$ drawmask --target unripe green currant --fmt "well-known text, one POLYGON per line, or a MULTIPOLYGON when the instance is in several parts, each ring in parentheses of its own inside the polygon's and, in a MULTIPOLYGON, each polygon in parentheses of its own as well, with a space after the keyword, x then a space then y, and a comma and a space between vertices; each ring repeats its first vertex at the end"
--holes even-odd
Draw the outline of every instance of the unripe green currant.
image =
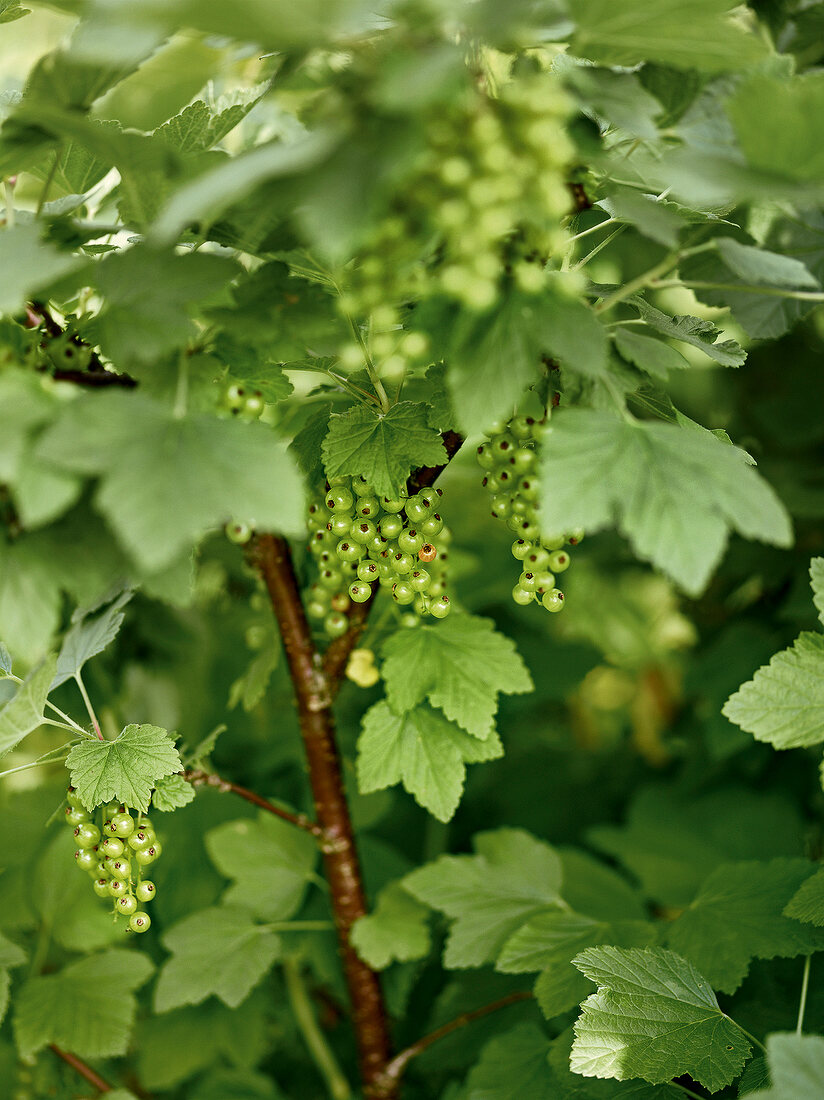
POLYGON ((108 884, 108 892, 111 897, 118 898, 124 896, 127 892, 128 888, 126 882, 118 879, 111 879, 108 884))
POLYGON ((128 839, 128 845, 134 852, 151 846, 155 839, 154 830, 140 826, 128 839))
POLYGON ((137 933, 142 933, 147 931, 151 924, 151 919, 148 914, 141 912, 136 912, 130 917, 129 926, 131 930, 137 933))
POLYGON ((138 901, 145 903, 153 899, 156 895, 156 889, 154 883, 150 880, 143 880, 136 885, 135 892, 138 901))
POLYGON ((370 582, 377 581, 379 574, 379 569, 376 562, 369 560, 359 562, 357 569, 357 575, 359 580, 363 582, 370 582))
POLYGON ((344 634, 348 630, 349 622, 347 616, 340 612, 331 612, 324 618, 324 631, 331 637, 338 637, 344 634))
POLYGON ((512 591, 512 598, 517 605, 525 606, 533 602, 534 596, 532 592, 526 590, 519 585, 521 584, 516 584, 512 591))
POLYGON ((436 512, 427 517, 421 525, 420 530, 426 541, 429 541, 440 534, 444 525, 442 517, 436 512))
POLYGON ((115 904, 115 908, 117 912, 129 916, 135 912, 137 908, 137 900, 132 895, 125 895, 118 898, 115 904))
POLYGON ((372 485, 361 475, 352 478, 351 487, 356 497, 367 497, 374 496, 374 491, 372 485))
POLYGON ((330 488, 326 495, 326 505, 329 510, 334 513, 350 513, 354 505, 354 497, 351 491, 342 485, 338 487, 330 488))
POLYGON ((401 531, 397 539, 399 550, 408 554, 415 555, 419 551, 425 540, 422 534, 417 531, 414 527, 410 527, 401 531))
POLYGON ((393 514, 383 516, 380 521, 379 527, 382 537, 386 540, 392 540, 397 539, 403 529, 403 520, 398 516, 393 514))
POLYGON ((104 856, 115 858, 122 856, 124 852, 124 844, 122 840, 117 837, 109 835, 104 838, 100 844, 100 850, 104 856))
POLYGON ((94 824, 87 822, 75 827, 73 835, 78 848, 83 849, 93 849, 100 841, 100 831, 94 824))
POLYGON ((80 824, 87 823, 90 819, 89 815, 83 808, 76 808, 68 806, 65 811, 65 820, 73 829, 80 824))
POLYGON ((414 600, 417 592, 409 581, 397 581, 392 587, 392 592, 395 602, 402 605, 411 604, 414 600))
POLYGON ((570 557, 564 550, 558 550, 550 555, 548 565, 553 572, 558 573, 565 571, 570 566, 570 557))
POLYGON ((110 832, 121 838, 126 838, 134 832, 135 824, 133 819, 129 813, 123 812, 115 815, 111 818, 110 825, 110 832))
POLYGON ((440 620, 444 618, 451 612, 451 604, 447 595, 443 595, 429 602, 429 613, 440 620))
POLYGON ((348 538, 351 531, 352 523, 352 518, 350 513, 342 513, 338 514, 333 514, 327 525, 327 530, 334 539, 348 538))
POLYGON ((349 586, 349 594, 352 600, 356 603, 364 603, 369 599, 372 594, 372 587, 367 583, 356 581, 349 586))
POLYGON ((377 534, 377 529, 373 521, 362 519, 353 525, 350 534, 352 540, 359 544, 367 547, 377 534))
POLYGON ((424 592, 429 588, 431 581, 431 577, 428 571, 424 569, 414 569, 410 577, 410 583, 416 592, 424 592))
POLYGON ((356 503, 355 512, 361 518, 374 520, 380 513, 380 505, 378 500, 373 496, 360 498, 356 503))
POLYGON ((91 849, 81 848, 75 851, 75 860, 79 868, 87 872, 96 871, 98 861, 96 853, 91 849))
POLYGON ((411 554, 398 550, 392 557, 392 566, 396 574, 403 575, 410 573, 414 566, 414 559, 411 554))
POLYGON ((564 605, 564 595, 559 589, 555 588, 544 593, 541 601, 543 606, 549 611, 555 613, 561 611, 564 605))
POLYGON ((107 877, 99 876, 93 884, 93 889, 96 895, 102 898, 111 896, 109 893, 109 880, 107 877))

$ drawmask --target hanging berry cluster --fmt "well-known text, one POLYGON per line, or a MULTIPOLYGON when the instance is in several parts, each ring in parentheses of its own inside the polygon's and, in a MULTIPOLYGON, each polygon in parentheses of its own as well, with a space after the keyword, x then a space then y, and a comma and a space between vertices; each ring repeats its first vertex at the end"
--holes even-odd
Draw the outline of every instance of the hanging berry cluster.
POLYGON ((569 568, 570 558, 564 544, 575 545, 583 538, 582 530, 560 535, 546 535, 541 532, 538 519, 539 482, 536 474, 537 458, 535 444, 543 432, 545 421, 537 421, 530 417, 514 417, 505 425, 495 425, 500 429, 477 448, 477 460, 485 472, 482 484, 491 495, 492 516, 503 521, 516 537, 511 548, 513 556, 521 564, 522 570, 511 596, 518 605, 527 605, 535 601, 551 612, 558 612, 564 607, 564 594, 556 585, 556 575, 569 568))
POLYGON ((86 811, 76 791, 69 787, 65 817, 72 830, 76 846, 75 859, 78 866, 92 877, 96 896, 112 901, 114 914, 129 917, 128 930, 139 933, 146 932, 152 923, 149 914, 138 909, 139 905, 155 898, 155 884, 143 876, 145 871, 161 854, 161 846, 148 819, 141 814, 134 817, 123 804, 111 803, 92 814, 86 811))
MULTIPOLYGON (((406 180, 356 262, 346 271, 341 307, 345 315, 370 318, 371 354, 384 364, 383 371, 388 377, 427 356, 427 339, 421 332, 400 330, 400 304, 437 295, 459 302, 467 310, 486 311, 500 294, 502 281, 512 281, 525 294, 539 293, 545 286, 545 266, 563 251, 568 237, 560 222, 570 211, 570 197, 566 182, 572 149, 565 127, 572 108, 556 77, 545 71, 516 76, 494 96, 474 81, 446 112, 440 111, 428 121, 426 145, 417 159, 414 175, 406 180)), ((354 344, 342 349, 341 361, 354 369, 362 364, 360 349, 354 344)))
POLYGON ((325 632, 333 638, 348 630, 346 611, 351 603, 365 603, 372 595, 375 584, 390 590, 397 605, 411 605, 418 614, 444 618, 452 608, 446 592, 447 545, 451 537, 437 509, 442 490, 434 488, 394 499, 377 497, 365 477, 332 479, 323 497, 313 501, 308 507, 309 549, 319 573, 307 592, 307 612, 311 618, 322 621, 325 632))

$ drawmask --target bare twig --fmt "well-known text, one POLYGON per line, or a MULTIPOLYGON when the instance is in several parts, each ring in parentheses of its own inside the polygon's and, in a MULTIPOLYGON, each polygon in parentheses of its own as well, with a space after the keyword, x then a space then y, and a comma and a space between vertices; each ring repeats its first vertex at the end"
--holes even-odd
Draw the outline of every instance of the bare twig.
POLYGON ((517 991, 479 1008, 465 1012, 434 1031, 418 1040, 392 1058, 385 1067, 383 1076, 387 1081, 398 1082, 408 1064, 432 1045, 453 1032, 485 1016, 516 1003, 533 998, 533 993, 526 991, 517 991))
POLYGON ((54 1044, 50 1044, 51 1051, 70 1066, 91 1085, 103 1094, 113 1091, 112 1086, 77 1056, 63 1050, 54 1044))
POLYGON ((320 839, 324 836, 322 828, 310 820, 306 815, 293 813, 280 807, 252 791, 238 784, 229 781, 216 774, 197 769, 189 769, 183 772, 183 777, 194 786, 209 786, 223 793, 232 793, 268 812, 310 833, 320 839))

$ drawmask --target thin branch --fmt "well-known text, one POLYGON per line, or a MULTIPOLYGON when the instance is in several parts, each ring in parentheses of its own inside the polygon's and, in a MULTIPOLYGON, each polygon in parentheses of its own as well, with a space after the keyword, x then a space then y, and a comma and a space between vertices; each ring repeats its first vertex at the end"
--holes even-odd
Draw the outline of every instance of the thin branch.
POLYGON ((104 740, 99 723, 81 675, 79 670, 73 675, 82 697, 97 738, 102 741, 104 740))
POLYGON ((398 1054, 386 1065, 383 1076, 389 1081, 398 1082, 407 1066, 410 1062, 439 1040, 479 1019, 516 1003, 532 999, 533 995, 530 991, 516 991, 489 1004, 462 1014, 409 1046, 398 1054))
POLYGON ((811 957, 809 954, 805 959, 803 974, 802 979, 802 984, 797 1021, 796 1032, 798 1036, 802 1036, 807 999, 810 973, 811 957))
POLYGON ((49 1045, 53 1053, 73 1068, 76 1072, 101 1093, 105 1094, 113 1091, 112 1086, 77 1056, 64 1050, 53 1044, 49 1045))
POLYGON ((352 1090, 319 1026, 297 962, 293 959, 285 958, 283 964, 283 974, 294 1018, 315 1064, 326 1085, 327 1092, 331 1100, 351 1100, 352 1090))
POLYGON ((268 812, 310 833, 319 839, 324 837, 323 829, 305 815, 293 813, 280 807, 254 792, 227 780, 216 774, 197 769, 189 769, 183 772, 183 777, 194 786, 209 786, 223 793, 232 793, 268 812))

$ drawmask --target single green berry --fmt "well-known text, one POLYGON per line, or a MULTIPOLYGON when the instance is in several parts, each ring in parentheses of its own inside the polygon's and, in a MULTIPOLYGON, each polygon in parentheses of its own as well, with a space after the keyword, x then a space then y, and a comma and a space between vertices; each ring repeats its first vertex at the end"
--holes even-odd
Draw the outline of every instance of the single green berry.
POLYGON ((372 596, 372 589, 370 584, 358 581, 355 581, 349 587, 349 594, 352 600, 356 603, 364 603, 372 596))
POLYGON ((443 595, 429 602, 429 613, 439 619, 445 618, 451 611, 451 604, 447 595, 443 595))
POLYGON ((403 529, 403 522, 400 516, 393 514, 382 516, 379 526, 381 536, 386 540, 392 540, 397 539, 403 529))
POLYGON ((87 822, 75 827, 74 834, 75 842, 78 848, 85 849, 93 849, 100 841, 100 830, 93 823, 87 822))
POLYGON ((93 884, 93 890, 98 897, 110 897, 109 890, 109 878, 101 876, 96 878, 93 884))
POLYGON ((542 595, 555 587, 555 577, 553 573, 547 570, 540 570, 535 573, 536 583, 536 593, 542 595))
POLYGON ((417 531, 414 527, 410 527, 401 531, 397 539, 399 550, 411 555, 416 555, 423 544, 425 540, 422 534, 417 531))
POLYGON ((512 590, 512 598, 517 605, 525 606, 533 602, 534 596, 532 592, 526 590, 519 585, 521 584, 516 584, 512 590))
POLYGON ((82 848, 75 851, 75 860, 78 867, 87 872, 96 871, 98 861, 96 853, 92 850, 82 848))
POLYGON ((118 813, 111 818, 109 829, 110 833, 122 838, 126 838, 134 832, 135 826, 134 820, 128 812, 118 813))
POLYGON ((558 550, 550 555, 548 565, 553 572, 558 573, 565 571, 569 567, 571 559, 568 553, 562 550, 558 550))
POLYGON ((533 593, 537 590, 537 578, 535 574, 530 571, 524 571, 519 578, 518 584, 523 590, 528 592, 533 593))
POLYGON ((481 467, 486 470, 491 470, 498 464, 499 459, 491 447, 490 443, 484 443, 477 448, 476 453, 477 460, 481 467))
POLYGON ((541 601, 544 608, 551 612, 556 613, 562 610, 564 603, 564 596, 561 590, 555 588, 544 593, 541 601))
POLYGON ((393 498, 383 497, 380 502, 383 512, 388 513, 400 513, 404 508, 406 501, 404 498, 393 498))
POLYGON ((135 858, 140 867, 151 865, 161 854, 162 850, 160 843, 156 842, 147 848, 137 851, 135 858))
POLYGON ((245 416, 250 419, 258 419, 262 414, 265 408, 265 400, 261 391, 255 391, 246 399, 242 410, 245 416))
POLYGON ((232 522, 226 525, 225 530, 226 537, 233 543, 241 545, 246 543, 251 539, 252 533, 251 527, 247 524, 242 522, 232 522))
POLYGON ((339 637, 348 631, 349 621, 345 613, 332 611, 324 618, 324 630, 332 638, 339 637))
POLYGON ((137 901, 135 897, 127 894, 118 898, 115 904, 115 908, 116 912, 129 916, 137 910, 137 901))
POLYGON ((128 881, 131 877, 131 873, 132 869, 130 860, 124 857, 120 857, 112 860, 111 869, 114 877, 128 881))
POLYGON ((392 566, 396 574, 403 575, 410 573, 414 567, 415 561, 411 554, 398 550, 391 557, 392 566))
POLYGON ((363 519, 353 525, 350 533, 352 540, 361 545, 367 547, 377 534, 377 529, 374 523, 369 520, 363 519))
POLYGON ((125 849, 123 841, 120 838, 109 835, 104 838, 100 845, 100 850, 105 856, 117 858, 123 855, 125 849))
POLYGON ((330 488, 325 497, 326 506, 332 513, 351 513, 354 505, 354 497, 351 491, 342 486, 330 488))
POLYGON ((85 809, 78 793, 75 788, 69 786, 66 797, 66 800, 70 808, 83 810, 85 809))
POLYGON ((319 573, 319 584, 324 588, 332 592, 340 590, 343 582, 343 575, 341 571, 337 569, 324 568, 319 573))
POLYGON ((511 513, 512 504, 510 494, 501 492, 494 495, 491 501, 491 513, 493 518, 506 519, 511 513))
POLYGON ((430 541, 441 533, 444 525, 443 520, 439 513, 435 512, 426 518, 421 525, 420 530, 426 541, 430 541))
POLYGON ((84 809, 68 806, 65 811, 65 820, 73 829, 79 825, 90 821, 90 816, 84 809))
POLYGON ((413 602, 416 595, 416 591, 410 582, 402 580, 396 582, 392 587, 392 592, 395 602, 401 605, 406 605, 413 602))
POLYGON ((140 826, 128 839, 128 845, 134 851, 138 851, 147 848, 153 844, 156 838, 153 830, 144 826, 140 826))
POLYGON ((136 912, 130 917, 129 926, 131 930, 137 933, 143 933, 147 931, 151 925, 151 919, 148 914, 141 912, 136 912))
POLYGON ((372 485, 361 475, 353 477, 351 487, 357 498, 373 496, 374 492, 372 485))
POLYGON ((420 593, 427 591, 431 582, 431 577, 428 571, 424 569, 417 569, 412 572, 409 582, 416 591, 420 593))
POLYGON ((510 454, 509 463, 516 473, 527 474, 533 470, 537 459, 536 452, 529 448, 520 447, 510 454))
POLYGON ((357 543, 344 538, 337 544, 336 551, 337 556, 340 561, 348 563, 359 561, 365 554, 365 548, 357 543))
POLYGON ((518 560, 522 561, 526 559, 533 549, 533 544, 522 539, 517 539, 511 546, 512 555, 518 560))
POLYGON ((150 880, 143 880, 137 884, 135 891, 136 896, 139 901, 144 903, 154 899, 156 892, 155 884, 150 880))
POLYGON ((363 582, 372 582, 377 580, 379 576, 379 569, 377 563, 371 560, 364 560, 359 563, 357 567, 357 575, 359 580, 363 582))
POLYGON ((123 896, 127 893, 128 889, 127 883, 122 880, 116 879, 111 879, 108 884, 108 891, 109 895, 115 898, 119 898, 123 896))
POLYGON ((334 539, 337 540, 348 537, 350 533, 353 520, 351 513, 347 513, 333 514, 327 525, 327 530, 334 539))
POLYGON ((362 518, 374 520, 380 513, 380 502, 373 496, 364 496, 359 499, 356 504, 355 509, 357 515, 362 518))

